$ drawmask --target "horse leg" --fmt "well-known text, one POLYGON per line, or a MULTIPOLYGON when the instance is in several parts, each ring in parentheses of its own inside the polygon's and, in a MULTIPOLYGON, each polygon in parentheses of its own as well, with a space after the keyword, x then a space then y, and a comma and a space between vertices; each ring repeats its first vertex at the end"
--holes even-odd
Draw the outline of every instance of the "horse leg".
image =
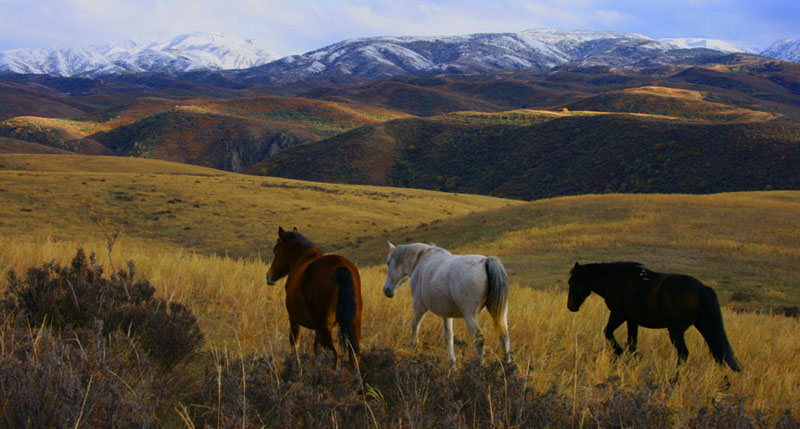
POLYGON ((638 330, 638 325, 630 320, 627 321, 628 337, 628 342, 627 347, 630 353, 636 354, 637 350, 638 330))
POLYGON ((444 336, 446 344, 446 349, 451 368, 456 366, 456 360, 454 352, 453 335, 453 318, 443 318, 443 322, 444 336))
POLYGON ((319 349, 321 342, 321 337, 320 330, 315 330, 314 347, 314 351, 315 355, 319 355, 319 349))
POLYGON ((413 349, 416 347, 417 343, 418 330, 421 323, 428 309, 422 304, 420 299, 419 302, 416 299, 413 303, 413 309, 414 313, 413 318, 411 324, 412 332, 411 330, 410 348, 413 349))
POLYGON ((611 312, 608 322, 604 330, 605 337, 609 342, 612 346, 616 355, 620 355, 623 353, 623 349, 616 340, 613 333, 625 320, 624 316, 618 313, 611 312))
POLYGON ((318 336, 319 334, 320 343, 322 347, 330 350, 333 354, 334 361, 333 364, 333 368, 336 369, 338 364, 338 357, 333 341, 331 327, 324 324, 317 329, 318 336))
POLYGON ((300 325, 296 323, 290 321, 290 334, 289 339, 291 345, 296 351, 298 347, 300 338, 300 325))
POLYGON ((689 352, 684 339, 685 327, 684 329, 676 328, 668 328, 669 333, 671 342, 675 347, 677 351, 678 355, 678 367, 682 364, 687 360, 689 352))
POLYGON ((479 360, 483 359, 485 341, 480 331, 478 319, 477 315, 473 314, 465 314, 464 317, 468 330, 473 337, 475 342, 476 351, 476 355, 479 360))

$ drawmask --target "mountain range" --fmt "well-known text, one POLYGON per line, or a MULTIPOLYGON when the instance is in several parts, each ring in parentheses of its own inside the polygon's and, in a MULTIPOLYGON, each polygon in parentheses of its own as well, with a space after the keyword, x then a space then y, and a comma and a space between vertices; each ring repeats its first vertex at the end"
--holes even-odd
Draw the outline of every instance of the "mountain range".
POLYGON ((30 74, 47 74, 68 77, 74 76, 95 77, 112 74, 147 72, 157 72, 176 73, 198 70, 215 70, 240 69, 262 65, 277 59, 281 56, 273 51, 262 47, 250 40, 244 40, 221 33, 209 33, 197 32, 163 39, 149 43, 142 43, 129 40, 117 43, 98 45, 80 48, 30 49, 17 49, 0 52, 0 71, 30 74))
MULTIPOLYGON (((720 56, 735 53, 757 54, 756 50, 721 40, 698 38, 676 38, 654 39, 638 34, 610 31, 569 31, 537 29, 513 33, 492 33, 437 37, 372 37, 346 40, 302 54, 283 57, 250 41, 219 33, 194 33, 168 38, 151 43, 126 42, 80 48, 36 49, 19 49, 0 52, 0 72, 91 77, 145 72, 177 74, 189 72, 227 70, 226 78, 242 82, 282 85, 308 80, 338 82, 360 77, 371 79, 407 75, 426 75, 446 73, 483 73, 531 69, 539 71, 552 69, 567 64, 582 67, 602 66, 621 67, 651 67, 665 64, 700 63, 717 60, 720 56)), ((759 55, 789 61, 800 62, 800 41, 787 39, 775 43, 759 55)))

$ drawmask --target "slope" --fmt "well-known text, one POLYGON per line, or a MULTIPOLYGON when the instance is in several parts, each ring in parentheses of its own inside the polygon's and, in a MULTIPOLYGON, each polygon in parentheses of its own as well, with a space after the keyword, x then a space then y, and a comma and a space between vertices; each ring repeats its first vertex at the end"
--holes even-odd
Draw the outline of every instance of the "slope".
POLYGON ((394 118, 408 116, 399 112, 373 107, 287 97, 261 96, 230 99, 201 98, 179 99, 156 97, 143 97, 130 100, 122 99, 117 105, 97 111, 89 116, 78 119, 61 119, 30 116, 17 117, 0 122, 0 135, 42 144, 78 153, 149 157, 208 166, 224 170, 239 171, 263 159, 267 156, 292 145, 319 140, 353 128, 394 118))
MULTIPOLYGON (((565 288, 569 271, 574 263, 632 260, 640 262, 657 271, 690 273, 716 289, 724 302, 733 301, 738 307, 754 309, 769 306, 800 306, 800 288, 796 282, 800 275, 797 259, 800 255, 800 191, 775 191, 703 195, 593 195, 547 199, 451 218, 435 224, 414 226, 391 232, 389 239, 395 243, 432 242, 455 252, 499 255, 507 269, 512 282, 540 289, 565 288)), ((381 236, 343 251, 362 264, 369 265, 383 263, 388 248, 381 236)))
POLYGON ((800 174, 794 166, 800 161, 800 124, 782 121, 718 122, 687 120, 652 115, 587 112, 551 112, 517 111, 504 114, 472 114, 446 115, 429 119, 403 119, 346 133, 328 140, 292 148, 257 165, 251 172, 307 180, 386 185, 531 199, 561 195, 613 192, 705 193, 726 191, 800 188, 800 174), (379 131, 384 137, 379 139, 370 138, 379 131))
POLYGON ((302 228, 324 248, 359 242, 370 236, 382 234, 400 227, 438 221, 453 216, 520 203, 512 201, 480 196, 447 194, 425 191, 320 184, 234 174, 206 168, 162 161, 131 158, 71 155, 0 155, 0 234, 22 240, 102 238, 118 229, 124 239, 155 246, 188 249, 201 252, 253 257, 269 254, 277 226, 302 228))

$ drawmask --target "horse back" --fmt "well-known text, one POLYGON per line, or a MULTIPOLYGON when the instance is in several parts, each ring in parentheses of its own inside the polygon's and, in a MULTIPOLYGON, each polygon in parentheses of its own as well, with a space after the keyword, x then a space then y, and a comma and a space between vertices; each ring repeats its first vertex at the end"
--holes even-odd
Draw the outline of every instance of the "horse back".
POLYGON ((639 320, 642 326, 653 328, 661 328, 669 326, 682 325, 689 326, 696 320, 700 303, 700 289, 706 287, 695 278, 687 275, 652 272, 648 270, 646 274, 633 281, 633 297, 637 304, 628 306, 639 320))
POLYGON ((338 284, 335 277, 335 269, 342 267, 346 268, 352 276, 358 314, 362 306, 360 275, 355 265, 341 255, 329 254, 320 257, 310 262, 305 269, 301 280, 302 284, 298 285, 307 304, 311 307, 316 307, 317 311, 327 311, 331 314, 335 313, 337 298, 338 284))

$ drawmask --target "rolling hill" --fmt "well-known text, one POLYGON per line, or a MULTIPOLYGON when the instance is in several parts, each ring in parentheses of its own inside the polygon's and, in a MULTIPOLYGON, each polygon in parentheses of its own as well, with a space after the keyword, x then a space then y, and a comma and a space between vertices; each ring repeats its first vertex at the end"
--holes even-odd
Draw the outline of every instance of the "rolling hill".
MULTIPOLYGON (((79 109, 61 117, 19 115, 0 122, 0 135, 78 153, 150 157, 223 169, 308 179, 482 193, 528 199, 593 192, 711 192, 773 188, 796 189, 796 174, 786 167, 796 158, 797 126, 800 121, 800 65, 757 59, 747 55, 727 54, 719 63, 703 65, 663 65, 633 70, 604 67, 562 67, 546 74, 525 70, 509 73, 394 78, 375 82, 331 85, 310 89, 283 89, 284 95, 269 94, 276 89, 256 86, 238 88, 186 80, 174 76, 134 75, 104 79, 14 78, 13 86, 30 94, 49 93, 44 111, 57 112, 66 105, 79 109), (736 176, 729 166, 747 173, 736 176), (481 168, 487 161, 494 169, 481 168)), ((0 93, 0 105, 12 112, 21 93, 0 93)))
POLYGON ((262 96, 231 99, 174 99, 155 97, 143 97, 132 100, 121 99, 117 105, 95 111, 92 115, 74 119, 21 116, 0 122, 0 134, 14 139, 29 141, 77 153, 145 157, 201 165, 231 171, 240 171, 279 151, 294 145, 318 140, 357 127, 389 119, 408 116, 400 112, 366 106, 288 97, 262 96))
POLYGON ((800 161, 800 126, 792 122, 769 121, 741 122, 689 120, 648 114, 611 114, 592 112, 563 112, 514 111, 504 114, 447 115, 428 119, 403 119, 351 131, 324 141, 295 147, 254 166, 251 172, 307 180, 397 186, 528 199, 565 195, 612 192, 705 193, 743 190, 796 189, 800 186, 800 175, 794 165, 800 161))
MULTIPOLYGON (((61 345, 51 357, 55 328, 18 325, 8 316, 2 327, 4 366, 25 360, 36 364, 22 378, 32 390, 53 385, 48 368, 63 370, 84 391, 113 382, 140 407, 151 406, 152 421, 175 424, 233 419, 246 413, 247 422, 272 422, 275 401, 304 401, 284 421, 329 422, 331 401, 315 409, 319 392, 353 391, 348 407, 376 410, 376 422, 390 426, 402 407, 419 406, 428 418, 452 421, 452 414, 438 415, 441 405, 419 391, 449 393, 470 379, 462 397, 480 398, 484 389, 495 393, 485 414, 508 407, 544 407, 550 418, 569 426, 571 409, 588 419, 603 413, 605 420, 682 426, 714 421, 794 425, 798 417, 798 320, 789 317, 799 304, 798 279, 800 192, 782 191, 702 195, 600 195, 557 198, 526 203, 473 195, 307 182, 249 176, 165 161, 103 156, 0 154, 0 276, 54 263, 68 265, 78 246, 96 254, 91 263, 110 273, 130 261, 138 279, 148 279, 170 306, 185 305, 195 317, 206 343, 196 355, 169 370, 148 366, 145 353, 120 370, 93 367, 96 356, 104 362, 114 359, 113 347, 99 348, 81 338, 81 347, 61 345), (714 365, 698 332, 688 331, 689 359, 676 376, 673 348, 664 332, 641 329, 638 358, 613 359, 600 332, 608 316, 601 298, 590 297, 577 315, 566 311, 565 282, 573 262, 609 261, 635 259, 656 270, 691 274, 715 289, 720 298, 726 331, 745 371, 733 374, 714 365), (404 286, 391 301, 381 294, 387 238, 396 243, 430 240, 457 252, 499 254, 511 278, 509 318, 516 369, 504 372, 490 346, 484 363, 469 360, 475 354, 463 323, 455 323, 456 352, 461 367, 448 372, 444 358, 440 322, 429 316, 422 324, 418 349, 404 348, 411 312, 411 294, 404 286), (276 225, 296 226, 326 250, 342 254, 358 262, 364 299, 362 361, 357 372, 347 367, 332 370, 330 356, 311 356, 313 335, 304 335, 296 352, 289 346, 283 287, 264 285, 276 225), (529 387, 516 403, 503 391, 522 385, 529 387), (375 393, 363 395, 360 380, 375 393), (218 405, 220 385, 226 402, 218 405), (164 394, 161 380, 172 387, 164 394)), ((131 334, 117 343, 128 356, 138 337, 131 334)), ((539 423, 536 416, 511 417, 504 413, 502 422, 539 423)), ((482 317, 483 335, 491 335, 489 319, 482 317)), ((465 416, 464 403, 451 406, 465 416)))
POLYGON ((575 261, 636 260, 661 269, 696 273, 718 289, 726 301, 732 299, 745 308, 774 305, 797 305, 800 301, 796 260, 800 255, 800 242, 796 232, 800 225, 800 195, 795 191, 780 191, 702 195, 590 195, 523 202, 475 195, 380 187, 329 184, 243 175, 178 163, 133 158, 72 155, 0 155, 0 234, 20 242, 102 240, 115 231, 121 234, 122 246, 144 246, 165 251, 189 250, 201 253, 267 260, 276 226, 297 226, 325 250, 341 252, 364 266, 381 265, 386 251, 386 238, 398 243, 417 241, 432 242, 459 252, 481 252, 501 256, 514 283, 537 288, 564 287, 565 270, 575 261))
POLYGON ((110 231, 117 228, 126 239, 223 255, 248 256, 267 255, 278 226, 300 226, 323 247, 328 248, 357 243, 405 226, 436 222, 449 217, 486 209, 518 204, 519 202, 482 196, 445 194, 426 191, 322 184, 235 174, 213 169, 158 160, 101 156, 0 154, 0 204, 3 208, 0 223, 0 233, 28 239, 50 237, 57 239, 74 239, 78 237, 103 238, 102 225, 110 231))

